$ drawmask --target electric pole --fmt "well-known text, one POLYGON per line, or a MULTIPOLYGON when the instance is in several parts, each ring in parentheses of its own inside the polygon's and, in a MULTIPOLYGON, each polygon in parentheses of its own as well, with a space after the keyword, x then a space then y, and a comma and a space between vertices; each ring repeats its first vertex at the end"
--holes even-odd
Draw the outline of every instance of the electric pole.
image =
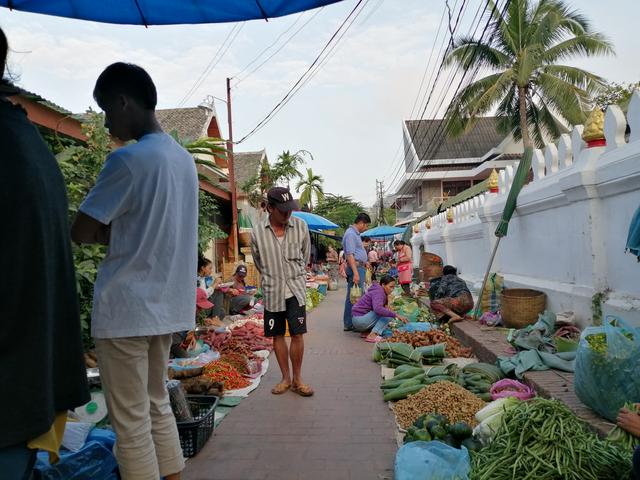
POLYGON ((376 180, 376 192, 378 208, 378 217, 377 222, 378 226, 379 226, 385 223, 384 214, 384 182, 376 180))
POLYGON ((232 222, 230 234, 230 238, 232 254, 231 261, 235 261, 239 258, 238 251, 238 230, 237 226, 238 222, 237 197, 234 167, 233 144, 232 114, 231 99, 231 93, 230 78, 226 78, 227 94, 228 131, 227 149, 227 153, 231 199, 232 222))

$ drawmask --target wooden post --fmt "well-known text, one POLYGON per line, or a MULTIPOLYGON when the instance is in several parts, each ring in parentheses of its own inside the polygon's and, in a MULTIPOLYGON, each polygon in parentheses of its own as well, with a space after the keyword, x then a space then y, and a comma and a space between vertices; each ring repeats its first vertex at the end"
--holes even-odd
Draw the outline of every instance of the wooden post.
POLYGON ((227 94, 228 133, 227 148, 227 154, 229 174, 229 179, 231 196, 232 222, 230 233, 229 245, 231 252, 231 256, 230 261, 235 262, 239 258, 238 243, 238 220, 237 195, 234 168, 233 141, 232 116, 230 78, 226 78, 227 94))

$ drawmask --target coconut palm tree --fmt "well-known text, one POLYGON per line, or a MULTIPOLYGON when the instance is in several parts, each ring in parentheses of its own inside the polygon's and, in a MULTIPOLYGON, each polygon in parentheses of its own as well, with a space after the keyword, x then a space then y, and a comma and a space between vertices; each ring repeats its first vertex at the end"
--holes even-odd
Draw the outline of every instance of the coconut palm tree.
POLYGON ((446 64, 469 69, 482 68, 494 72, 464 87, 453 100, 446 114, 448 131, 454 135, 469 130, 476 118, 495 111, 499 119, 498 125, 501 133, 512 133, 517 140, 522 139, 525 146, 543 146, 545 136, 556 137, 565 130, 564 122, 575 125, 584 122, 587 111, 592 108, 592 98, 604 85, 602 78, 581 68, 565 65, 563 61, 577 57, 614 53, 612 43, 601 34, 593 30, 588 19, 561 0, 511 0, 506 12, 500 12, 494 2, 490 0, 492 20, 486 39, 477 40, 468 36, 458 37, 446 57, 446 64))
POLYGON ((274 180, 274 183, 281 181, 286 183, 287 188, 289 188, 291 180, 298 178, 302 180, 303 176, 298 169, 301 166, 305 164, 305 157, 309 157, 313 159, 311 153, 305 150, 300 150, 294 153, 287 150, 282 153, 278 156, 277 161, 272 168, 272 176, 274 180))
POLYGON ((311 168, 306 169, 307 176, 299 181, 296 187, 296 191, 299 192, 302 188, 302 192, 300 198, 301 205, 307 205, 312 212, 313 208, 313 198, 314 196, 319 203, 324 199, 323 182, 323 177, 314 174, 311 168))

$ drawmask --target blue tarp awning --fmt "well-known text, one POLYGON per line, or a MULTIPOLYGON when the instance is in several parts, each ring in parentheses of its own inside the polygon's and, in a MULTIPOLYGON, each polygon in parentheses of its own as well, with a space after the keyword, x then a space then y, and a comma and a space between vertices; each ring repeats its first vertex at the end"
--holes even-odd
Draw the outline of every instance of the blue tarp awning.
POLYGON ((375 227, 366 231, 361 234, 361 237, 368 237, 372 239, 382 239, 395 236, 394 235, 405 233, 405 227, 397 227, 386 225, 380 225, 382 226, 375 227))
POLYGON ((309 212, 295 211, 292 215, 301 219, 307 224, 310 230, 334 230, 340 227, 338 225, 318 215, 309 212))
POLYGON ((339 0, 157 0, 0 0, 0 6, 21 11, 106 23, 137 25, 167 25, 235 22, 258 19, 265 19, 283 16, 339 2, 339 0))

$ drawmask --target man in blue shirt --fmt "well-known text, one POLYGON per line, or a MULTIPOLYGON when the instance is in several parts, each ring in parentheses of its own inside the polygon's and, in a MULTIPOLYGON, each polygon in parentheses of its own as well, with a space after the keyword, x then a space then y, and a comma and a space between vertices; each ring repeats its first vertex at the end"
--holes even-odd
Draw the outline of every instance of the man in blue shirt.
POLYGON ((352 318, 352 306, 350 298, 351 289, 354 285, 358 285, 363 291, 365 278, 365 270, 367 266, 368 256, 361 239, 360 234, 367 230, 372 221, 367 213, 359 213, 356 218, 354 224, 348 228, 344 235, 342 244, 347 265, 346 270, 348 285, 343 320, 344 331, 353 331, 352 318))

